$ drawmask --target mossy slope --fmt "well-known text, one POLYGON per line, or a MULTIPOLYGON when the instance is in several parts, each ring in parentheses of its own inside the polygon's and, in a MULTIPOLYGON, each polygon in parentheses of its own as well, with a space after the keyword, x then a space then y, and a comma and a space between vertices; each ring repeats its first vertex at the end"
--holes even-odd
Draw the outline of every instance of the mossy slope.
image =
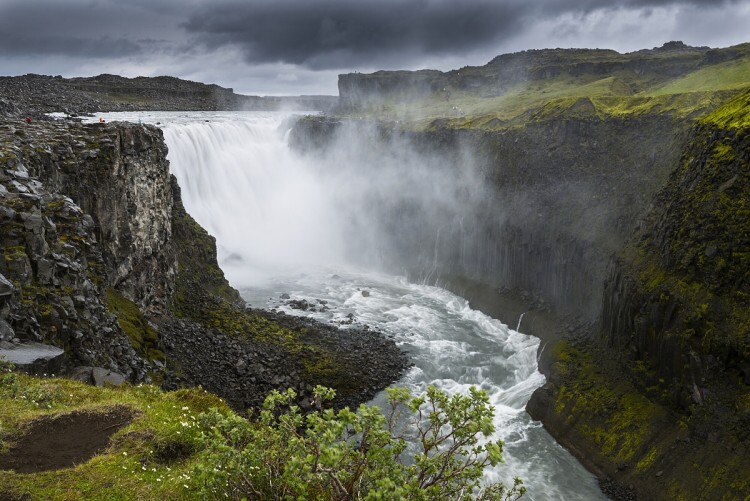
POLYGON ((529 411, 550 425, 554 434, 599 472, 634 488, 646 499, 745 499, 749 490, 750 452, 750 321, 750 263, 746 254, 750 249, 750 132, 747 116, 750 92, 745 92, 705 117, 695 126, 691 141, 636 237, 618 256, 605 294, 603 342, 576 346, 563 342, 554 350, 550 384, 532 398, 529 411))
POLYGON ((613 51, 572 49, 529 51, 499 56, 485 66, 466 67, 448 72, 384 72, 342 75, 339 84, 342 105, 355 116, 367 115, 387 120, 398 120, 413 128, 419 129, 443 126, 497 130, 520 126, 526 123, 560 117, 582 117, 604 119, 611 117, 636 117, 648 114, 667 114, 676 118, 692 118, 711 111, 739 91, 750 86, 750 43, 722 49, 692 47, 670 42, 661 48, 622 54, 613 51))

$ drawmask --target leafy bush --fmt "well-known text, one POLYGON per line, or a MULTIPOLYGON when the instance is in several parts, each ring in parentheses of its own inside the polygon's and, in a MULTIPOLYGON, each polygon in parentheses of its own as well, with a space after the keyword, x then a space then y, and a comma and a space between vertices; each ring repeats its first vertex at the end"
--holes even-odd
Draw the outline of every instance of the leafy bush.
POLYGON ((495 431, 492 421, 494 411, 485 392, 472 388, 469 395, 450 395, 432 386, 424 396, 413 398, 405 388, 388 389, 389 411, 386 416, 376 407, 362 406, 355 412, 345 408, 337 412, 323 407, 323 403, 333 397, 334 391, 320 386, 315 389, 314 411, 304 414, 295 404, 295 391, 274 392, 268 396, 259 415, 251 420, 213 410, 199 415, 198 422, 206 434, 206 444, 190 477, 190 483, 206 498, 377 500, 487 499, 498 500, 519 499, 526 491, 518 477, 510 488, 498 483, 481 487, 483 468, 502 462, 502 441, 481 441, 495 431))

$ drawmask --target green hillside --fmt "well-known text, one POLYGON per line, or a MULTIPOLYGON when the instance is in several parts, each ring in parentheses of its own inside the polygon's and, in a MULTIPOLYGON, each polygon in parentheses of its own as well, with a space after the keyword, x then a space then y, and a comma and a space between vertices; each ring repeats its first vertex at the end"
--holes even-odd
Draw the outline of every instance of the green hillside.
MULTIPOLYGON (((636 116, 644 114, 667 114, 680 118, 697 118, 732 98, 737 92, 750 87, 750 43, 734 47, 714 50, 694 48, 662 49, 625 54, 608 51, 573 50, 535 51, 517 54, 515 59, 500 60, 503 56, 482 67, 468 67, 446 73, 431 72, 431 88, 416 96, 399 87, 398 80, 406 77, 402 72, 394 72, 385 92, 374 93, 368 75, 348 75, 355 94, 359 85, 363 90, 356 96, 359 104, 349 114, 405 122, 411 127, 450 126, 489 129, 512 127, 531 121, 548 119, 559 116, 600 118, 636 116)), ((378 74, 378 88, 384 88, 388 75, 378 74)), ((347 87, 342 90, 342 98, 347 98, 347 87)))

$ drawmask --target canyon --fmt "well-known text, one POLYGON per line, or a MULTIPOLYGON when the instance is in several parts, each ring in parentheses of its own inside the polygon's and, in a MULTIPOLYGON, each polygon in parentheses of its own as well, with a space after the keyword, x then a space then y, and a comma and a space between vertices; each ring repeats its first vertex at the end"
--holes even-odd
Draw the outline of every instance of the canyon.
MULTIPOLYGON (((290 123, 290 146, 297 152, 326 159, 348 137, 368 145, 372 163, 397 146, 446 164, 447 175, 460 180, 470 162, 475 184, 456 182, 437 225, 418 219, 424 207, 401 200, 372 204, 384 232, 400 236, 381 243, 380 264, 418 281, 444 286, 512 326, 522 322, 522 332, 540 337, 539 367, 548 380, 533 396, 526 410, 608 486, 610 495, 624 499, 742 499, 748 491, 750 404, 750 236, 749 232, 750 102, 747 44, 720 50, 670 42, 662 47, 623 55, 611 51, 549 50, 499 56, 487 65, 456 70, 341 75, 338 106, 326 114, 299 118, 290 123)), ((183 210, 179 187, 168 172, 162 132, 153 126, 119 124, 89 125, 35 120, 44 111, 64 111, 50 103, 5 99, 0 151, 3 247, 0 320, 2 341, 51 342, 66 353, 42 371, 73 371, 92 379, 94 368, 106 369, 136 383, 152 379, 168 389, 199 383, 239 407, 256 406, 270 389, 294 386, 308 402, 313 383, 342 389, 340 405, 357 403, 393 380, 409 364, 393 343, 372 334, 363 346, 351 347, 330 329, 246 307, 217 264, 215 241, 183 210), (381 355, 367 363, 380 369, 352 390, 347 383, 373 352, 381 355), (31 125, 20 121, 28 109, 38 110, 31 125), (320 358, 334 361, 329 368, 313 363, 320 358), (299 333, 317 332, 312 342, 299 333)), ((176 109, 234 109, 227 100, 207 101, 177 91, 176 109)), ((109 77, 88 82, 66 81, 64 92, 90 91, 109 77)), ((112 110, 143 106, 123 99, 112 110)), ((80 111, 96 110, 81 100, 80 111)))

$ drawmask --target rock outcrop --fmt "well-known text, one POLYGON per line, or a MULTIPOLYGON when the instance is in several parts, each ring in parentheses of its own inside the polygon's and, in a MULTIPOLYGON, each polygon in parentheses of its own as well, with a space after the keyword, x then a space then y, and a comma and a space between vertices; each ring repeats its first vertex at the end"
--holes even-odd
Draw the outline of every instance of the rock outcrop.
MULTIPOLYGON (((101 366, 125 375, 132 381, 143 381, 150 368, 145 359, 137 354, 103 300, 108 281, 104 258, 99 246, 95 220, 70 198, 46 187, 34 173, 40 165, 35 163, 36 155, 49 153, 60 145, 53 140, 49 142, 40 136, 56 132, 45 128, 19 128, 5 123, 1 130, 0 165, 0 224, 3 258, 0 262, 3 289, 0 308, 0 324, 4 341, 46 342, 64 348, 69 357, 68 369, 74 365, 101 366)), ((66 130, 66 146, 86 138, 84 133, 66 130)), ((52 163, 54 170, 63 169, 63 164, 52 163)))
POLYGON ((597 344, 558 344, 548 384, 533 396, 528 412, 547 423, 553 434, 611 477, 625 483, 633 483, 643 499, 742 499, 750 488, 748 480, 750 441, 750 267, 747 259, 750 248, 750 189, 750 92, 745 92, 703 119, 695 127, 685 151, 636 234, 614 259, 604 295, 601 341, 597 344))
MULTIPOLYGON (((320 383, 338 390, 336 405, 356 405, 399 377, 409 359, 391 342, 374 333, 362 332, 357 337, 313 322, 288 320, 263 311, 247 310, 237 291, 230 287, 217 263, 215 241, 184 210, 175 178, 170 175, 161 131, 155 127, 117 123, 88 125, 58 122, 0 122, 0 250, 0 342, 15 345, 40 341, 64 350, 63 361, 55 360, 55 372, 106 384, 155 380, 170 388, 199 385, 209 388, 238 408, 259 405, 270 390, 294 387, 302 404, 309 402, 314 386, 320 383)), ((53 372, 42 367, 29 367, 40 372, 53 372)))
POLYGON ((106 74, 90 77, 66 78, 32 74, 14 77, 0 77, 0 117, 31 117, 42 120, 45 113, 62 112, 72 115, 87 114, 105 111, 133 111, 146 110, 169 111, 192 110, 196 111, 235 110, 276 110, 280 109, 327 110, 337 105, 338 99, 333 96, 262 97, 236 94, 233 89, 165 76, 128 78, 106 74))

